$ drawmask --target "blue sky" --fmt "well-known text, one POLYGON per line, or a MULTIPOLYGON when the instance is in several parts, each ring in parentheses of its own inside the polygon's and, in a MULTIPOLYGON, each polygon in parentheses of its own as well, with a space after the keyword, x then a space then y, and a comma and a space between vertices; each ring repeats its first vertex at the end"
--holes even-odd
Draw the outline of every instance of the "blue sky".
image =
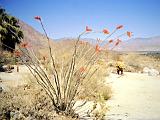
POLYGON ((17 17, 33 27, 38 31, 42 32, 41 28, 37 21, 34 20, 34 16, 40 15, 42 18, 48 33, 53 39, 56 39, 66 37, 77 37, 78 33, 84 30, 86 25, 92 27, 93 29, 100 30, 104 28, 108 28, 111 32, 117 25, 124 24, 124 30, 132 31, 134 33, 134 37, 149 37, 156 36, 160 35, 160 0, 0 0, 0 5, 7 10, 6 11, 12 15, 17 17))

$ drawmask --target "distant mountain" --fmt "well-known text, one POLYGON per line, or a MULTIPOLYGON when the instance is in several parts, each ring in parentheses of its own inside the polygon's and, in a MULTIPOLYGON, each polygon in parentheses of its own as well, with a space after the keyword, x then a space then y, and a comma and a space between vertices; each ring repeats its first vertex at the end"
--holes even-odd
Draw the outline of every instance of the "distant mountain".
POLYGON ((116 50, 121 51, 160 51, 160 36, 155 36, 157 37, 143 38, 137 38, 131 39, 127 41, 123 41, 116 49, 116 50))
MULTIPOLYGON (((29 42, 29 43, 37 54, 38 53, 45 55, 48 55, 48 42, 46 36, 45 36, 39 32, 29 25, 22 21, 20 21, 19 24, 20 25, 22 30, 24 34, 24 40, 29 42)), ((59 51, 63 51, 64 49, 71 50, 72 50, 74 46, 75 40, 74 38, 64 38, 60 39, 54 39, 56 40, 50 39, 50 43, 52 48, 53 53, 59 53, 59 51)))
MULTIPOLYGON (((115 50, 120 51, 160 51, 160 36, 155 36, 157 37, 143 38, 134 38, 127 41, 123 41, 119 46, 117 46, 115 50)), ((19 22, 21 23, 19 23, 21 27, 23 32, 24 32, 24 40, 28 41, 34 49, 40 50, 44 49, 44 50, 48 49, 47 44, 47 40, 45 36, 39 32, 37 31, 32 27, 22 21, 19 22)), ((62 39, 57 39, 53 41, 54 40, 50 39, 51 44, 53 48, 57 50, 58 49, 62 49, 62 47, 69 47, 67 48, 73 47, 73 46, 75 42, 74 41, 78 38, 60 38, 62 39)), ((88 41, 92 42, 92 45, 94 45, 96 40, 88 38, 83 38, 82 40, 88 41)))
MULTIPOLYGON (((120 51, 160 51, 160 36, 155 36, 157 37, 143 38, 134 38, 127 41, 125 41, 121 42, 119 46, 115 47, 115 49, 113 50, 120 51)), ((63 38, 56 41, 58 41, 64 42, 66 45, 70 40, 74 41, 72 40, 76 40, 76 38, 63 38)), ((80 40, 89 41, 93 45, 97 44, 96 40, 94 39, 87 38, 84 38, 80 40)))
MULTIPOLYGON (((48 44, 47 46, 48 42, 46 36, 45 36, 39 32, 29 25, 24 22, 20 20, 19 23, 20 26, 23 32, 24 36, 24 40, 27 41, 28 41, 29 45, 30 46, 32 47, 35 53, 39 53, 45 55, 48 53, 48 44)), ((55 43, 52 39, 50 39, 50 43, 53 49, 54 47, 55 49, 56 44, 55 43)))

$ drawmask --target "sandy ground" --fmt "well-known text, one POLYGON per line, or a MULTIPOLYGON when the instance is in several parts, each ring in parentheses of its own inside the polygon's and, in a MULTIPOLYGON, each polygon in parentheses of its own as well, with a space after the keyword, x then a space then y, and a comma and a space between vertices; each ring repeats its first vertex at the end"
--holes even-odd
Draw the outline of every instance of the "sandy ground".
POLYGON ((107 80, 107 84, 109 84, 112 86, 113 90, 113 97, 107 103, 109 107, 110 111, 107 114, 107 120, 160 120, 160 76, 148 76, 147 74, 133 73, 124 73, 123 77, 115 74, 111 74, 107 80))
MULTIPOLYGON (((111 73, 109 77, 107 77, 106 84, 107 84, 111 85, 113 90, 113 94, 112 98, 108 101, 107 102, 107 106, 109 106, 109 110, 107 113, 107 117, 104 119, 109 120, 160 120, 160 76, 148 76, 147 74, 135 73, 130 73, 126 72, 123 76, 120 76, 116 74, 111 73)), ((0 85, 1 86, 3 87, 8 86, 15 86, 15 87, 19 85, 24 84, 24 80, 27 75, 28 72, 26 68, 27 67, 21 66, 21 71, 19 72, 23 74, 17 74, 17 72, 16 71, 12 73, 0 73, 0 77, 3 81, 0 85)), ((89 107, 92 103, 88 102, 87 108, 90 108, 89 107)))
POLYGON ((0 86, 4 88, 6 90, 8 90, 9 87, 16 87, 20 85, 26 84, 27 83, 29 79, 27 78, 29 73, 29 71, 27 67, 23 65, 21 65, 19 69, 21 70, 18 72, 17 72, 15 68, 12 73, 2 72, 0 72, 0 78, 2 81, 1 83, 0 81, 0 86))

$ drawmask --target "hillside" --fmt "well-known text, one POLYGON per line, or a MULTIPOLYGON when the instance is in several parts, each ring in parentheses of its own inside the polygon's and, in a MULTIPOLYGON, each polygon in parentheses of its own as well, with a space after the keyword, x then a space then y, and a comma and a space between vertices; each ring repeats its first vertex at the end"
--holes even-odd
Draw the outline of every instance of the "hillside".
MULTIPOLYGON (((143 38, 134 38, 127 41, 123 41, 115 50, 120 51, 160 51, 160 36, 155 36, 157 37, 143 38)), ((33 47, 33 48, 38 49, 42 49, 47 48, 47 41, 45 36, 39 32, 37 31, 32 27, 22 21, 20 21, 20 25, 24 34, 24 40, 28 41, 33 47)), ((53 48, 58 49, 69 46, 73 45, 74 42, 73 41, 77 38, 60 38, 62 39, 57 39, 53 41, 54 40, 50 39, 53 48)), ((88 37, 88 40, 86 38, 83 40, 87 41, 91 41, 93 42, 93 40, 90 40, 88 37)))
MULTIPOLYGON (((35 29, 24 22, 23 21, 19 21, 19 25, 20 25, 22 30, 24 34, 24 40, 29 42, 30 46, 33 46, 31 47, 37 50, 40 50, 46 48, 47 48, 47 40, 45 36, 39 32, 35 30, 35 29)), ((51 38, 50 41, 51 39, 51 43, 53 46, 54 42, 51 38)))
MULTIPOLYGON (((19 23, 21 27, 24 34, 24 40, 29 42, 29 43, 35 51, 39 52, 43 54, 47 55, 48 46, 47 45, 47 39, 44 35, 37 31, 35 29, 24 22, 22 21, 19 22, 19 23)), ((66 38, 56 39, 54 40, 50 38, 51 48, 52 46, 52 51, 54 51, 54 54, 61 54, 63 51, 63 54, 66 50, 69 51, 73 51, 74 43, 75 45, 75 40, 77 40, 77 38, 66 38)))
MULTIPOLYGON (((46 36, 45 36, 26 23, 20 20, 19 23, 24 34, 24 40, 29 42, 30 46, 32 46, 32 47, 34 50, 43 54, 47 54, 48 47, 47 44, 47 40, 46 36)), ((64 39, 60 39, 56 40, 56 39, 54 40, 50 38, 51 48, 52 46, 52 52, 53 50, 55 54, 55 52, 57 53, 64 51, 64 48, 66 51, 66 49, 68 50, 73 48, 74 43, 75 39, 74 38, 64 39)))

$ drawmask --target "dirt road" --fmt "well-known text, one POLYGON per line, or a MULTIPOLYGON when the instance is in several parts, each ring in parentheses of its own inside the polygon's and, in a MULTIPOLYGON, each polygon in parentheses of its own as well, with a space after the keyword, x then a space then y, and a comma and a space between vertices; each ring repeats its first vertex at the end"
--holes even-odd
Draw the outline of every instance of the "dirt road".
POLYGON ((107 114, 107 120, 160 120, 160 76, 148 76, 147 74, 133 73, 124 73, 124 75, 123 76, 119 76, 115 74, 111 74, 108 79, 106 84, 110 84, 112 86, 113 90, 113 97, 108 101, 108 105, 110 110, 107 114))
POLYGON ((8 90, 8 87, 16 87, 20 85, 26 84, 27 83, 29 78, 28 79, 29 70, 24 65, 20 66, 20 72, 17 72, 15 68, 12 73, 0 72, 0 79, 4 80, 3 81, 2 84, 0 81, 0 86, 4 88, 6 90, 8 90))

